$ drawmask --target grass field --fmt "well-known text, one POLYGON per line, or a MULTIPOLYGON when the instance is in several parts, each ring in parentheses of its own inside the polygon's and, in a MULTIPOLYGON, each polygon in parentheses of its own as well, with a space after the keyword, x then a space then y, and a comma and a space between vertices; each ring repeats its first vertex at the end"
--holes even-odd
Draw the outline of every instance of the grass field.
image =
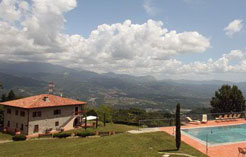
MULTIPOLYGON (((0 144, 0 156, 7 157, 13 157, 18 156, 22 157, 45 156, 45 157, 50 156, 54 157, 55 156, 68 156, 72 157, 75 156, 98 157, 96 156, 105 157, 125 156, 134 157, 158 157, 163 156, 157 152, 160 150, 165 150, 169 152, 175 152, 175 141, 173 137, 163 132, 154 132, 156 133, 137 134, 133 134, 125 133, 112 136, 103 137, 95 138, 84 138, 62 139, 38 140, 23 141, 19 142, 15 142, 0 144)), ((181 149, 177 152, 189 153, 188 154, 196 156, 205 156, 199 152, 186 144, 182 143, 181 149)))
POLYGON ((0 132, 0 141, 5 140, 12 140, 12 135, 8 134, 3 134, 5 133, 0 132))
MULTIPOLYGON (((97 128, 89 128, 90 130, 97 131, 105 132, 110 131, 121 132, 125 132, 129 130, 134 130, 139 128, 135 126, 124 125, 120 124, 107 123, 105 127, 101 126, 97 128)), ((81 129, 77 129, 68 131, 65 132, 72 132, 70 133, 78 132, 86 129, 82 128, 79 128, 81 129)))

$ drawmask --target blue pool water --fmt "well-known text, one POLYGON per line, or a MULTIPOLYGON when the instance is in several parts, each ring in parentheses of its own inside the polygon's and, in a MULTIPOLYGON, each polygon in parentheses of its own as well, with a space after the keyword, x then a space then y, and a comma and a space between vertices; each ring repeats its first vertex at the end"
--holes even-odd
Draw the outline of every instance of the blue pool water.
POLYGON ((230 143, 235 142, 239 142, 246 141, 246 124, 242 124, 238 125, 234 125, 222 126, 214 127, 198 128, 182 129, 182 132, 194 138, 204 144, 206 143, 206 137, 208 134, 208 143, 211 145, 216 145, 230 143))

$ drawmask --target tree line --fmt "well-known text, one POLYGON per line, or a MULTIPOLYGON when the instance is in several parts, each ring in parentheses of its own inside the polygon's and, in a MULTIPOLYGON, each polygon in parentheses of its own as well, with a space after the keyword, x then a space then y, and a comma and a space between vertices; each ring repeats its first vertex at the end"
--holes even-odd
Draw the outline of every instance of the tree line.
POLYGON ((3 93, 1 97, 1 102, 9 101, 18 99, 18 98, 14 92, 15 91, 11 90, 8 92, 8 94, 3 93))
MULTIPOLYGON (((174 115, 171 114, 165 111, 161 111, 147 112, 146 110, 137 108, 122 109, 118 109, 110 106, 105 105, 102 105, 96 108, 89 107, 91 108, 87 109, 86 114, 87 116, 91 115, 94 116, 98 116, 100 121, 104 121, 104 117, 107 123, 125 124, 130 125, 134 125, 138 126, 139 124, 139 120, 152 119, 161 119, 174 118, 174 115)), ((154 121, 145 125, 150 125, 152 126, 159 125, 154 121)))
MULTIPOLYGON (((22 98, 17 96, 16 95, 13 90, 11 90, 7 93, 9 94, 3 93, 1 96, 0 102, 2 102, 14 100, 20 98, 22 98)), ((3 85, 0 81, 0 89, 3 89, 3 85)))

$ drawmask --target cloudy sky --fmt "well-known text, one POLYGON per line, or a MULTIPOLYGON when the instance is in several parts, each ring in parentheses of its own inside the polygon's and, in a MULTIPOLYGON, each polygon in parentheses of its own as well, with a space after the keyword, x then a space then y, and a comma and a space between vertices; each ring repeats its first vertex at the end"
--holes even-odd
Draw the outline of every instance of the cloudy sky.
POLYGON ((206 80, 216 79, 220 80, 241 81, 246 81, 246 18, 245 13, 246 0, 215 0, 123 0, 109 0, 105 1, 99 0, 13 0, 0 0, 0 62, 6 61, 25 62, 29 61, 36 62, 47 62, 74 68, 93 71, 101 73, 106 72, 110 72, 121 73, 140 76, 145 75, 152 75, 159 79, 183 79, 206 80))

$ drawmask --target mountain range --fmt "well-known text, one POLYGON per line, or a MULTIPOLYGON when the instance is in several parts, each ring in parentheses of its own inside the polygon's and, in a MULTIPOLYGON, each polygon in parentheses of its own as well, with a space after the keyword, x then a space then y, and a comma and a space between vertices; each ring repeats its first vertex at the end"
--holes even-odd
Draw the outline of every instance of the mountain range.
POLYGON ((188 109, 205 107, 209 107, 209 102, 215 91, 223 84, 237 85, 245 94, 246 90, 246 82, 242 82, 240 83, 215 80, 203 81, 179 80, 157 80, 151 76, 140 76, 140 77, 123 74, 107 73, 101 73, 101 74, 89 71, 73 69, 47 63, 22 62, 22 63, 7 62, 5 63, 0 63, 0 83, 1 81, 5 89, 0 92, 2 93, 7 92, 12 88, 19 96, 26 96, 44 93, 48 93, 48 82, 53 81, 55 85, 54 94, 81 100, 87 101, 92 105, 98 105, 105 104, 123 108, 126 107, 134 107, 158 109, 170 109, 174 108, 177 102, 181 103, 183 107, 188 109))

